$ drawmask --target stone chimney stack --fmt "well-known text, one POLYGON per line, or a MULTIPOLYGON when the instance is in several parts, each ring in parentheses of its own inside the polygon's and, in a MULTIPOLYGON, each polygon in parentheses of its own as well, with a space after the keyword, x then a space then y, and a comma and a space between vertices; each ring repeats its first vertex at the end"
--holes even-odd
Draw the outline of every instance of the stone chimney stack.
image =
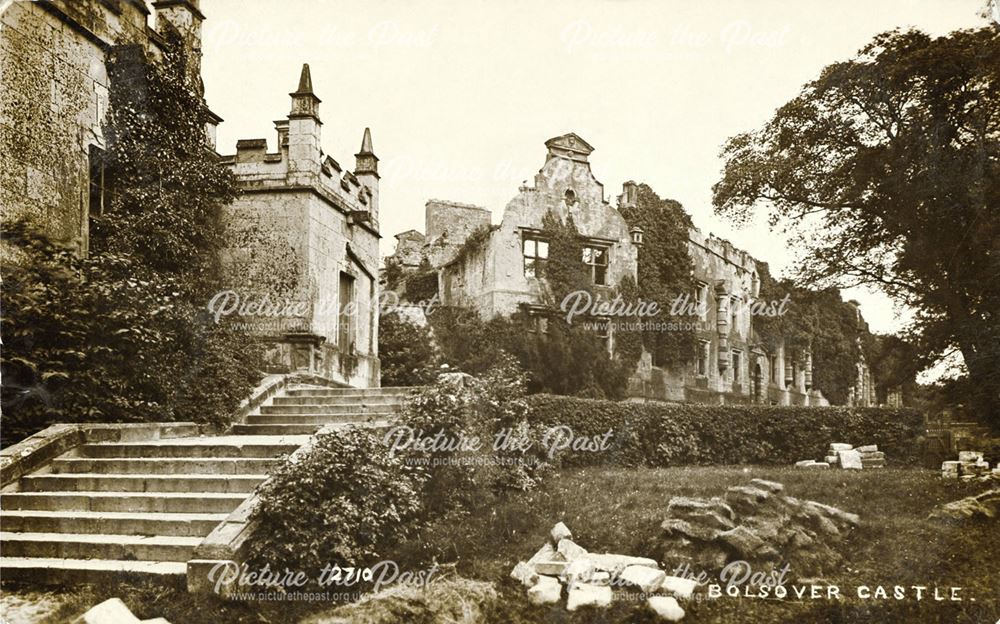
POLYGON ((364 133, 360 151, 356 155, 356 167, 354 173, 362 185, 367 188, 369 193, 368 202, 371 218, 371 225, 378 230, 379 204, 379 181, 380 177, 377 170, 378 158, 373 151, 370 129, 366 127, 364 133))
POLYGON ((201 77, 202 35, 202 22, 206 19, 199 8, 200 0, 156 0, 152 3, 156 13, 156 29, 160 34, 167 35, 170 29, 176 30, 180 36, 187 54, 186 74, 191 85, 195 86, 200 94, 205 93, 201 77))
POLYGON ((297 90, 291 93, 291 110, 288 116, 287 138, 288 150, 288 172, 289 182, 296 184, 311 184, 319 173, 321 162, 321 123, 318 111, 320 100, 313 92, 310 70, 308 64, 303 64, 297 90))

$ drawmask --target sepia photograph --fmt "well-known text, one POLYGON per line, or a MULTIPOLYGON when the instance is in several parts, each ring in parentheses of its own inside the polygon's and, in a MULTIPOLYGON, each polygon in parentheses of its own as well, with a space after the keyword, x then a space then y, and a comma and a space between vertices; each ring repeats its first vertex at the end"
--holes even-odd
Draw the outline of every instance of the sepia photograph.
POLYGON ((1000 624, 1000 0, 86 0, 0 0, 0 624, 1000 624))

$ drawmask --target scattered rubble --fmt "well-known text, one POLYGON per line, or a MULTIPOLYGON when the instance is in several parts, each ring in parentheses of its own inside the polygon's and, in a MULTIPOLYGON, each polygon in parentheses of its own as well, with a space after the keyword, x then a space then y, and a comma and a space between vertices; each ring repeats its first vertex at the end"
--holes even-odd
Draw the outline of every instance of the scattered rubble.
POLYGON ((1000 466, 990 469, 990 464, 984 460, 982 452, 978 451, 960 451, 958 461, 946 461, 942 463, 942 478, 955 479, 966 481, 978 480, 983 481, 1000 481, 1000 466))
POLYGON ((677 599, 691 600, 698 582, 685 578, 668 576, 653 559, 612 553, 592 553, 572 541, 572 533, 562 522, 554 526, 550 534, 552 541, 545 544, 527 561, 517 562, 509 576, 527 588, 528 599, 532 604, 541 605, 558 603, 562 598, 562 588, 566 587, 566 609, 571 612, 583 607, 607 607, 614 599, 614 588, 630 589, 644 593, 648 599, 648 607, 665 621, 679 621, 685 614, 677 599))
POLYGON ((831 443, 823 462, 805 460, 796 462, 795 467, 800 468, 837 468, 854 470, 884 468, 885 464, 885 454, 878 450, 877 445, 865 445, 856 447, 843 443, 831 443))
POLYGON ((840 562, 840 556, 832 547, 847 533, 859 524, 859 516, 818 502, 800 500, 782 494, 784 485, 755 478, 749 485, 729 487, 724 498, 699 499, 675 496, 668 504, 667 517, 661 525, 664 531, 662 560, 668 567, 688 565, 705 570, 718 570, 733 561, 749 561, 755 570, 787 562, 797 574, 815 574, 840 562))
POLYGON ((1000 488, 989 490, 978 495, 968 497, 940 506, 930 513, 930 518, 944 521, 995 520, 1000 518, 1000 488))

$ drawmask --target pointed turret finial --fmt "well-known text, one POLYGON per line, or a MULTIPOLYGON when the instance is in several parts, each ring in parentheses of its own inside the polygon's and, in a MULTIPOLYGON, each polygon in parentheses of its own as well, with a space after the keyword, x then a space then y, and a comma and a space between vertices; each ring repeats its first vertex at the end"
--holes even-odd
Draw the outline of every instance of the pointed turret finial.
POLYGON ((313 93, 313 89, 310 70, 308 63, 303 63, 297 90, 296 93, 302 94, 313 93))
POLYGON ((289 118, 300 118, 306 116, 314 118, 317 122, 319 121, 318 106, 321 101, 313 92, 313 88, 309 66, 306 62, 302 67, 297 90, 291 93, 292 102, 292 106, 289 118))
POLYGON ((355 174, 359 175, 366 174, 372 174, 377 180, 378 176, 377 169, 378 158, 374 153, 370 129, 366 127, 364 133, 360 151, 356 155, 356 165, 355 174))
POLYGON ((366 127, 364 131, 362 145, 359 154, 374 154, 373 149, 370 128, 366 127))

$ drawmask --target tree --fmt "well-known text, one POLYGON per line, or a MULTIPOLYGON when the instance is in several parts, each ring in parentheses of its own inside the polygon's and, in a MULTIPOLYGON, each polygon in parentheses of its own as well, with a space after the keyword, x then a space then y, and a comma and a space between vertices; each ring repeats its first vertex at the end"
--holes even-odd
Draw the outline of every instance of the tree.
POLYGON ((381 379, 382 386, 401 386, 420 385, 433 382, 435 374, 436 355, 429 330, 425 327, 416 324, 396 312, 383 313, 379 320, 379 348, 381 379))
POLYGON ((927 365, 954 348, 962 353, 980 414, 1000 428, 1000 279, 1000 121, 1000 31, 990 27, 933 38, 918 31, 893 31, 876 36, 854 59, 829 65, 757 131, 733 136, 723 147, 724 173, 714 188, 715 211, 740 223, 751 219, 759 206, 768 214, 771 226, 791 233, 804 258, 796 277, 804 284, 846 287, 864 284, 877 286, 896 300, 917 309, 912 339, 919 347, 921 364, 927 365))

